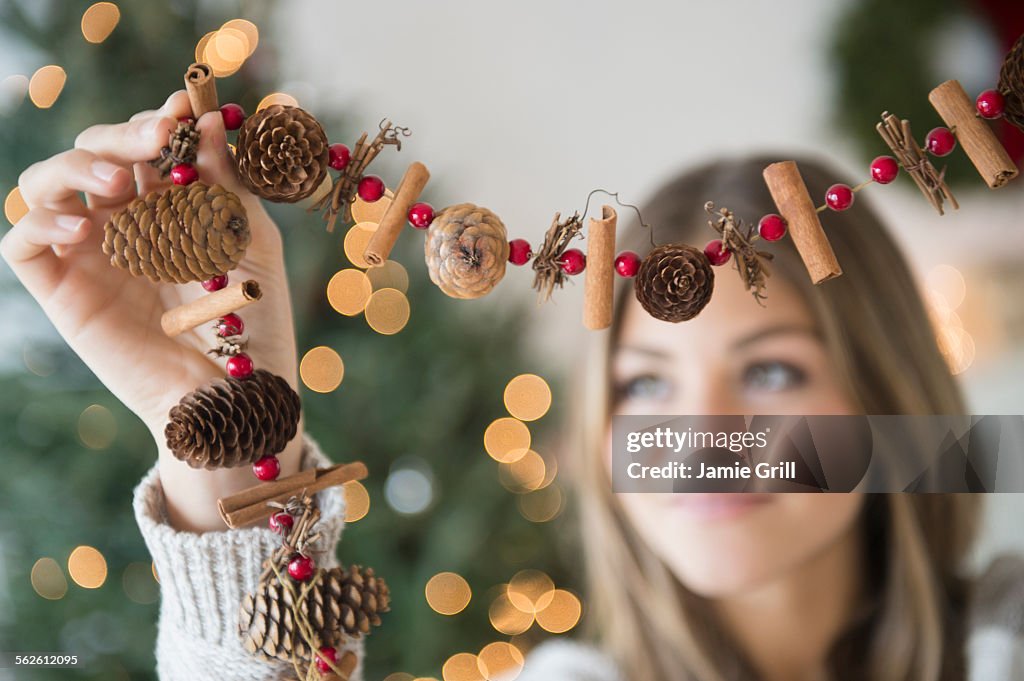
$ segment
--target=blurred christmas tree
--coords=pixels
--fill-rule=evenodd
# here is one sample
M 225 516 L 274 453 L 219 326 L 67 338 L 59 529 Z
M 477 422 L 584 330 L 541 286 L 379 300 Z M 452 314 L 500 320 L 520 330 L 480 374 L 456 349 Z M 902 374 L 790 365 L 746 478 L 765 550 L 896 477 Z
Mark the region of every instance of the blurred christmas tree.
M 363 459 L 371 470 L 366 485 L 372 505 L 369 514 L 348 527 L 340 549 L 342 561 L 372 565 L 392 584 L 394 610 L 368 642 L 367 678 L 377 680 L 397 670 L 440 677 L 440 666 L 450 655 L 507 638 L 533 620 L 500 623 L 504 635 L 490 625 L 488 611 L 501 586 L 523 568 L 539 568 L 564 587 L 567 575 L 549 532 L 564 521 L 536 524 L 566 504 L 549 469 L 534 480 L 517 479 L 520 488 L 548 487 L 519 497 L 502 488 L 498 466 L 483 450 L 483 432 L 495 418 L 506 416 L 501 394 L 508 380 L 524 371 L 541 373 L 547 368 L 527 361 L 521 348 L 522 311 L 513 305 L 455 302 L 431 286 L 415 239 L 405 238 L 392 257 L 409 265 L 410 322 L 400 333 L 386 336 L 374 332 L 361 317 L 342 317 L 332 310 L 325 297 L 326 281 L 345 264 L 340 233 L 326 234 L 317 218 L 292 207 L 273 207 L 285 234 L 301 353 L 324 344 L 341 354 L 347 367 L 341 388 L 325 394 L 302 390 L 308 428 L 335 460 Z M 153 462 L 155 449 L 146 430 L 66 348 L 4 264 L 0 265 L 0 309 L 18 311 L 18 328 L 3 335 L 16 340 L 12 366 L 0 370 L 0 446 L 5 467 L 0 486 L 0 651 L 59 651 L 82 656 L 79 668 L 19 671 L 18 679 L 155 679 L 153 652 L 158 589 L 130 509 L 130 491 Z M 0 3 L 6 49 L 38 55 L 38 65 L 58 64 L 67 71 L 67 81 L 52 108 L 38 108 L 26 99 L 2 114 L 0 178 L 5 195 L 26 165 L 70 147 L 77 133 L 92 123 L 123 120 L 140 109 L 157 107 L 178 86 L 198 40 L 230 17 L 211 14 L 209 4 L 196 0 L 122 3 L 116 29 L 97 45 L 84 40 L 82 18 L 89 3 L 13 1 Z M 221 98 L 254 111 L 277 71 L 275 51 L 267 39 L 237 73 L 217 84 Z M 442 570 L 460 574 L 474 591 L 463 612 L 449 618 L 432 610 L 423 597 L 427 581 Z M 274 2 L 246 2 L 245 17 L 258 26 L 274 12 Z M 326 112 L 316 112 L 335 139 L 354 137 Z M 528 645 L 539 629 L 536 623 L 521 643 Z

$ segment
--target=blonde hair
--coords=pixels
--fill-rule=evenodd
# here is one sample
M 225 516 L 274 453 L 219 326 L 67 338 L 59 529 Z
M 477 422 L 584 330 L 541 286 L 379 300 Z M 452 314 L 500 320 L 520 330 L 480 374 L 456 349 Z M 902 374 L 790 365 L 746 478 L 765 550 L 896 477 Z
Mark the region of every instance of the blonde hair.
M 634 530 L 611 489 L 601 452 L 614 401 L 610 385 L 610 363 L 631 291 L 631 279 L 619 281 L 612 329 L 596 337 L 581 378 L 587 386 L 575 408 L 572 470 L 586 567 L 589 628 L 631 681 L 748 681 L 757 674 L 712 616 L 707 601 L 687 590 Z M 950 681 L 964 677 L 961 630 L 964 582 L 958 577 L 962 558 L 973 540 L 979 507 L 976 495 L 867 495 L 859 524 L 867 554 L 864 568 L 871 597 L 830 651 L 829 665 L 833 678 L 881 681 Z M 796 287 L 818 323 L 832 363 L 854 402 L 867 414 L 965 414 L 964 402 L 937 346 L 932 327 L 906 261 L 875 213 L 859 198 L 853 210 L 829 214 L 825 227 L 845 275 L 814 287 L 789 238 L 771 245 L 773 280 L 783 278 Z M 708 164 L 685 173 L 666 184 L 641 210 L 658 243 L 683 241 L 700 247 L 713 236 L 703 213 L 704 201 L 712 200 L 750 221 L 774 210 L 760 173 L 773 160 L 766 157 Z M 824 196 L 827 186 L 841 179 L 834 171 L 810 159 L 797 160 L 812 196 Z M 652 236 L 635 224 L 619 239 L 619 247 L 645 252 Z

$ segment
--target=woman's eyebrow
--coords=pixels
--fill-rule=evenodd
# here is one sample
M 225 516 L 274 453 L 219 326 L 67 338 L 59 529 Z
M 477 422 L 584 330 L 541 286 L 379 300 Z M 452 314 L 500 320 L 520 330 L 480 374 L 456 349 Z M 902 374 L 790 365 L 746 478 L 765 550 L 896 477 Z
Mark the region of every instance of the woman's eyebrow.
M 740 349 L 761 341 L 765 339 L 781 335 L 788 335 L 792 334 L 807 335 L 811 336 L 816 339 L 821 339 L 821 334 L 817 329 L 806 325 L 790 324 L 782 324 L 758 330 L 746 336 L 740 338 L 732 343 L 733 349 Z
M 616 353 L 625 352 L 630 352 L 660 359 L 667 359 L 671 355 L 668 352 L 651 347 L 646 346 L 628 345 L 621 345 L 616 348 Z

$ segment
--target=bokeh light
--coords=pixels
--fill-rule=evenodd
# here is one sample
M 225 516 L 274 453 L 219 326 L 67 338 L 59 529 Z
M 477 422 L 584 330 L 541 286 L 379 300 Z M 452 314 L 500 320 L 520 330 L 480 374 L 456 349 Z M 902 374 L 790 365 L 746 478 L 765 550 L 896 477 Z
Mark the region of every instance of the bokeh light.
M 537 612 L 536 619 L 539 626 L 550 633 L 559 634 L 567 632 L 576 626 L 580 619 L 582 612 L 582 605 L 580 601 L 575 595 L 568 591 L 557 588 L 552 594 L 550 601 L 545 607 Z
M 288 94 L 280 92 L 275 92 L 267 95 L 261 100 L 257 108 L 257 111 L 261 110 L 275 104 L 286 106 L 298 106 L 298 102 L 296 98 Z
M 415 681 L 415 677 L 411 674 L 403 672 L 396 672 L 390 674 L 384 678 L 384 681 Z
M 551 391 L 546 381 L 542 378 L 534 374 L 522 374 L 509 381 L 504 392 L 504 403 L 509 413 L 514 417 L 522 421 L 532 421 L 540 418 L 545 415 L 550 407 L 552 399 Z
M 135 603 L 146 605 L 155 603 L 159 597 L 159 584 L 155 579 L 151 564 L 142 562 L 132 562 L 125 568 L 122 579 L 122 586 L 128 598 Z
M 0 115 L 6 115 L 11 113 L 23 102 L 29 87 L 29 79 L 25 75 L 19 74 L 14 74 L 6 77 L 0 81 Z
M 364 313 L 368 325 L 375 331 L 383 335 L 392 335 L 401 331 L 408 322 L 410 315 L 410 305 L 408 299 L 402 291 L 390 288 L 384 288 L 374 292 L 367 303 Z
M 369 202 L 365 201 L 357 194 L 352 203 L 351 212 L 354 222 L 372 224 L 371 231 L 376 229 L 384 214 L 390 206 L 393 200 L 393 193 L 386 189 L 384 196 L 373 202 Z
M 100 551 L 90 546 L 82 546 L 75 547 L 68 559 L 68 573 L 73 581 L 82 588 L 95 589 L 103 585 L 107 576 L 107 563 Z
M 477 655 L 478 667 L 485 679 L 492 681 L 500 678 L 503 681 L 511 681 L 517 677 L 522 669 L 524 661 L 522 653 L 517 648 L 506 642 L 497 641 L 486 645 Z
M 365 272 L 370 282 L 373 290 L 378 290 L 386 288 L 392 288 L 407 293 L 409 282 L 409 276 L 405 267 L 398 262 L 393 260 L 386 260 L 382 265 L 375 267 L 371 267 Z
M 500 633 L 508 635 L 516 635 L 525 632 L 532 626 L 534 619 L 531 602 L 529 613 L 514 606 L 506 591 L 498 595 L 492 602 L 489 608 L 489 619 L 493 628 Z M 523 599 L 524 605 L 527 600 Z
M 350 228 L 346 234 L 343 245 L 344 252 L 349 261 L 355 266 L 359 268 L 365 269 L 369 267 L 363 256 L 365 249 L 373 235 L 373 231 L 364 227 L 365 223 L 357 223 Z
M 31 569 L 30 580 L 33 588 L 40 597 L 49 600 L 59 600 L 66 594 L 68 587 L 67 581 L 59 564 L 53 559 L 46 556 L 37 560 Z
M 499 464 L 499 480 L 504 487 L 513 493 L 524 494 L 543 488 L 549 482 L 548 467 L 543 457 L 533 450 L 527 450 L 521 457 L 514 461 L 507 463 L 503 462 Z
M 370 507 L 370 499 L 368 491 L 362 483 L 358 481 L 348 481 L 342 486 L 345 503 L 345 521 L 349 523 L 355 522 L 362 519 L 368 514 Z
M 9 223 L 14 224 L 20 220 L 30 210 L 23 198 L 19 187 L 14 187 L 6 196 L 4 204 L 4 210 L 5 216 Z
M 509 582 L 506 593 L 511 604 L 520 611 L 533 615 L 546 607 L 551 601 L 555 588 L 553 580 L 544 572 L 534 569 L 527 569 L 517 572 Z
M 225 77 L 236 73 L 253 53 L 259 41 L 258 27 L 250 21 L 242 19 L 233 19 L 223 24 L 218 30 L 207 33 L 197 43 L 195 53 L 196 61 L 208 63 L 216 77 Z M 262 101 L 259 108 L 266 106 Z
M 563 506 L 563 496 L 560 488 L 555 483 L 541 489 L 517 497 L 517 505 L 522 516 L 531 522 L 540 523 L 547 522 L 558 516 Z
M 933 267 L 927 274 L 925 279 L 927 287 L 941 297 L 950 309 L 956 309 L 963 303 L 966 293 L 966 282 L 961 272 L 952 266 L 943 264 Z
M 486 451 L 494 460 L 504 463 L 510 463 L 517 460 L 526 454 L 530 447 L 531 441 L 531 436 L 528 426 L 518 419 L 507 417 L 502 417 L 493 421 L 486 429 L 484 435 L 484 446 Z
M 83 445 L 91 449 L 100 450 L 108 448 L 116 438 L 118 429 L 116 420 L 110 410 L 100 404 L 92 404 L 84 409 L 79 417 L 77 430 L 79 438 Z
M 426 600 L 431 609 L 442 615 L 454 615 L 462 611 L 469 604 L 472 594 L 469 584 L 462 576 L 452 572 L 440 572 L 429 579 L 424 590 Z
M 392 465 L 384 487 L 385 500 L 398 513 L 409 515 L 421 513 L 429 507 L 434 498 L 434 480 L 433 473 L 428 463 L 419 457 L 407 456 L 401 458 Z
M 92 5 L 83 13 L 81 21 L 81 29 L 84 39 L 91 43 L 102 43 L 113 31 L 120 20 L 120 9 L 112 2 L 97 2 Z
M 299 371 L 303 384 L 312 391 L 320 393 L 329 393 L 338 388 L 344 378 L 344 363 L 336 351 L 326 346 L 318 346 L 307 351 L 300 362 Z
M 232 30 L 242 32 L 248 47 L 247 57 L 252 55 L 259 43 L 259 34 L 258 27 L 251 21 L 244 19 L 233 19 L 228 21 L 222 26 L 221 30 Z
M 462 652 L 451 656 L 444 664 L 442 668 L 442 677 L 444 681 L 484 681 L 484 678 L 480 671 L 476 654 Z
M 327 298 L 333 309 L 343 315 L 354 316 L 362 313 L 373 291 L 371 280 L 361 269 L 347 268 L 335 273 L 330 280 L 327 287 Z
M 29 82 L 29 96 L 34 105 L 41 109 L 50 108 L 55 103 L 64 87 L 67 77 L 64 69 L 56 65 L 48 65 L 42 67 L 35 72 Z

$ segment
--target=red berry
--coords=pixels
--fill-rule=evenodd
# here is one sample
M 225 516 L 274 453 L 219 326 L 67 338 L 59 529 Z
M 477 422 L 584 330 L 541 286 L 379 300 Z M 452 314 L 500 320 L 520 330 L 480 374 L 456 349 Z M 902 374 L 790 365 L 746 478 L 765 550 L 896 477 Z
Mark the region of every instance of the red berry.
M 283 511 L 271 515 L 269 519 L 269 528 L 275 532 L 284 533 L 292 528 L 294 524 L 294 518 L 288 513 Z
M 897 160 L 890 156 L 879 156 L 872 161 L 870 167 L 870 173 L 873 181 L 880 184 L 888 184 L 894 181 L 898 175 L 899 171 L 899 166 Z
M 252 469 L 255 476 L 262 481 L 271 481 L 276 479 L 280 474 L 281 469 L 279 459 L 272 455 L 261 458 L 252 464 Z
M 330 665 L 324 660 L 329 660 L 330 663 L 337 664 L 337 652 L 335 648 L 330 646 L 321 646 L 316 658 L 316 667 L 320 673 L 325 674 L 332 672 Z
M 243 379 L 249 377 L 253 371 L 253 363 L 250 357 L 244 353 L 239 353 L 228 358 L 226 364 L 226 368 L 229 375 L 235 378 Z
M 586 265 L 586 260 L 585 256 L 581 250 L 573 248 L 565 250 L 558 262 L 565 274 L 574 275 L 578 274 L 584 270 Z
M 205 290 L 209 292 L 213 292 L 224 288 L 228 283 L 228 276 L 226 275 L 219 275 L 208 280 L 203 281 L 202 285 Z
M 731 256 L 731 251 L 724 247 L 723 243 L 719 238 L 708 242 L 704 249 L 704 253 L 712 265 L 719 266 L 723 265 L 728 262 Z
M 332 169 L 339 171 L 344 170 L 351 158 L 351 154 L 350 149 L 344 144 L 340 143 L 336 143 L 329 146 L 329 164 Z
M 366 175 L 358 183 L 357 191 L 360 198 L 367 203 L 371 203 L 377 201 L 384 195 L 385 189 L 385 185 L 383 181 L 380 177 L 373 175 Z
M 927 134 L 925 141 L 925 147 L 928 152 L 937 157 L 943 157 L 951 153 L 956 148 L 956 139 L 954 135 L 948 128 L 942 127 L 936 127 Z
M 615 269 L 618 274 L 623 277 L 631 277 L 635 276 L 639 268 L 641 260 L 640 256 L 636 252 L 630 251 L 623 251 L 615 258 L 614 265 Z
M 306 556 L 297 553 L 289 562 L 287 567 L 289 575 L 294 579 L 298 581 L 307 581 L 313 574 L 315 567 L 313 560 Z
M 228 103 L 221 106 L 220 110 L 226 130 L 238 130 L 243 124 L 246 116 L 243 108 L 239 105 L 235 103 Z
M 986 119 L 997 119 L 1003 115 L 1005 108 L 1005 101 L 1003 96 L 998 90 L 990 89 L 982 92 L 976 99 L 976 108 L 980 116 Z
M 434 218 L 434 210 L 429 203 L 419 202 L 412 205 L 409 210 L 407 217 L 409 222 L 414 228 L 421 229 L 428 229 Z
M 244 331 L 244 324 L 241 318 L 236 313 L 229 313 L 220 318 L 217 325 L 217 334 L 222 337 L 236 336 L 241 335 Z
M 533 254 L 532 249 L 528 241 L 520 238 L 509 241 L 509 252 L 508 261 L 515 265 L 524 265 L 529 261 Z
M 767 241 L 776 241 L 784 237 L 787 231 L 787 221 L 779 215 L 775 214 L 767 214 L 761 218 L 758 224 L 758 231 L 760 236 Z
M 827 190 L 826 197 L 826 203 L 829 208 L 835 211 L 844 211 L 851 207 L 854 201 L 854 194 L 851 188 L 847 184 L 838 183 L 833 185 Z
M 172 181 L 175 185 L 187 185 L 197 180 L 199 176 L 195 167 L 189 164 L 179 164 L 172 167 L 170 174 Z

